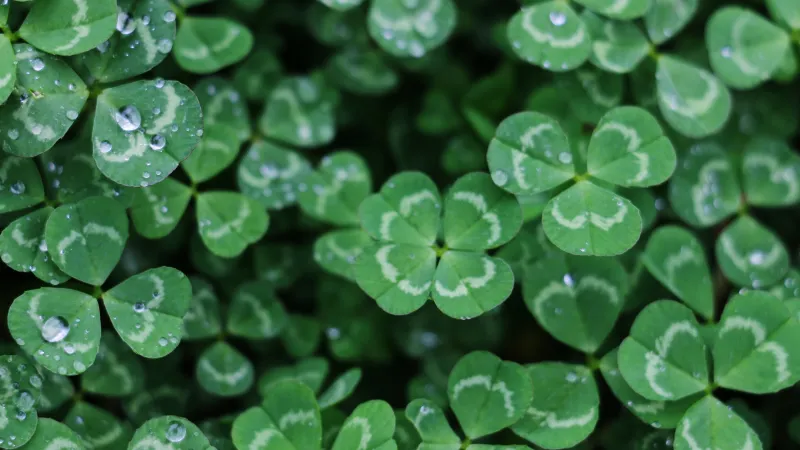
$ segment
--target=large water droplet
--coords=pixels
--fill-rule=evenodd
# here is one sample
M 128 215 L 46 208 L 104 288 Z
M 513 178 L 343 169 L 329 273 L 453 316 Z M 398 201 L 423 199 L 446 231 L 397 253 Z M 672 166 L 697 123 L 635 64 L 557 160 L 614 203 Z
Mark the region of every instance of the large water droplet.
M 550 11 L 549 16 L 550 22 L 554 25 L 559 27 L 565 24 L 567 19 L 565 14 L 561 12 L 557 11 Z
M 166 437 L 170 442 L 175 443 L 182 442 L 186 435 L 186 427 L 178 421 L 174 421 L 170 423 L 166 431 Z
M 46 341 L 51 343 L 63 341 L 69 333 L 69 324 L 67 320 L 60 316 L 52 316 L 44 322 L 41 331 L 42 338 Z
M 79 114 L 77 111 L 73 110 L 68 110 L 66 113 L 67 118 L 72 121 L 77 120 L 78 116 L 79 118 Z
M 166 139 L 163 135 L 156 134 L 151 137 L 149 144 L 150 148 L 156 151 L 162 151 L 166 144 Z
M 35 402 L 35 398 L 27 391 L 22 391 L 19 395 L 16 400 L 16 405 L 20 410 L 25 412 L 30 411 L 33 407 Z
M 26 185 L 21 181 L 17 181 L 10 186 L 10 192 L 15 195 L 20 195 L 24 193 L 26 189 Z
M 127 131 L 136 131 L 141 125 L 141 115 L 137 108 L 131 104 L 122 108 L 115 113 L 115 120 L 122 130 Z
M 112 149 L 112 145 L 110 142 L 106 141 L 101 141 L 98 146 L 99 151 L 102 153 L 107 153 L 111 151 Z
M 171 11 L 166 11 L 163 16 L 163 20 L 168 23 L 174 22 L 176 18 L 176 16 L 175 12 Z
M 35 58 L 30 61 L 31 65 L 34 70 L 34 71 L 38 72 L 44 69 L 45 67 L 45 63 L 39 58 Z
M 130 35 L 135 30 L 136 26 L 135 20 L 124 11 L 120 11 L 118 15 L 117 20 L 116 27 L 117 31 L 124 35 Z

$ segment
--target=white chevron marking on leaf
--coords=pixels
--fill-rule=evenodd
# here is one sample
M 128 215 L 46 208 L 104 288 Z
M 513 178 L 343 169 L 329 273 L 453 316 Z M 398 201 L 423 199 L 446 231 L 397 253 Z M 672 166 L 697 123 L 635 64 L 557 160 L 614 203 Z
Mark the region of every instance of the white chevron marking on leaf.
M 672 323 L 662 335 L 662 336 L 656 339 L 655 344 L 656 352 L 648 351 L 645 356 L 647 362 L 645 368 L 645 378 L 653 391 L 665 398 L 672 398 L 673 394 L 664 388 L 658 383 L 657 378 L 662 371 L 664 365 L 664 361 L 676 336 L 683 333 L 691 336 L 695 338 L 699 338 L 699 333 L 696 327 L 687 320 Z
M 496 276 L 496 265 L 489 257 L 484 257 L 483 264 L 483 268 L 484 272 L 482 276 L 466 277 L 462 278 L 457 286 L 453 289 L 449 289 L 442 284 L 438 279 L 435 283 L 435 288 L 438 294 L 444 297 L 452 298 L 457 297 L 461 297 L 469 294 L 469 289 L 479 289 L 484 287 Z
M 288 427 L 300 424 L 306 426 L 305 421 L 316 421 L 316 417 L 313 410 L 292 410 L 281 416 L 279 420 L 278 426 L 280 430 L 284 430 Z
M 587 425 L 595 418 L 597 411 L 597 407 L 592 407 L 584 414 L 567 418 L 558 419 L 557 414 L 554 412 L 543 411 L 532 407 L 529 407 L 526 413 L 532 416 L 543 419 L 540 425 L 552 429 L 567 429 L 577 427 L 583 427 Z
M 456 200 L 464 201 L 472 205 L 481 215 L 481 219 L 487 222 L 490 228 L 490 235 L 487 241 L 487 245 L 491 245 L 499 240 L 501 236 L 502 228 L 499 217 L 496 213 L 488 211 L 488 206 L 484 195 L 475 192 L 465 191 L 455 192 L 453 198 Z
M 586 34 L 583 26 L 579 26 L 573 34 L 565 38 L 559 38 L 548 32 L 543 32 L 534 26 L 532 19 L 535 8 L 528 8 L 525 12 L 522 18 L 522 27 L 531 38 L 537 42 L 541 43 L 545 43 L 555 48 L 574 48 L 586 40 Z

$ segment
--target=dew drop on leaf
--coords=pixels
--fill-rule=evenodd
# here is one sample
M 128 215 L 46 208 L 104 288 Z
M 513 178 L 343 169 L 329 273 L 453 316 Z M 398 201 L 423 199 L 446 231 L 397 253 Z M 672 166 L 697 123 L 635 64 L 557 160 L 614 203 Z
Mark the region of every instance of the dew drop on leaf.
M 565 24 L 567 19 L 565 14 L 561 12 L 557 11 L 551 11 L 549 15 L 550 22 L 554 25 L 559 27 Z
M 125 106 L 115 113 L 115 121 L 123 131 L 134 131 L 140 128 L 141 124 L 141 115 L 137 108 L 133 105 Z
M 45 67 L 45 63 L 39 58 L 35 58 L 31 60 L 31 65 L 34 70 L 34 71 L 38 72 L 42 71 Z
M 67 320 L 60 316 L 52 316 L 44 322 L 41 331 L 42 338 L 46 341 L 52 343 L 59 342 L 66 338 L 69 332 L 69 324 Z
M 146 305 L 142 302 L 138 302 L 133 305 L 133 310 L 138 313 L 142 313 L 146 309 Z
M 106 141 L 102 141 L 99 145 L 99 151 L 102 153 L 107 153 L 111 151 L 112 149 L 112 145 L 110 142 Z
M 163 135 L 156 134 L 151 137 L 149 144 L 150 148 L 156 151 L 162 151 L 166 144 L 166 139 Z
M 173 443 L 177 443 L 182 442 L 186 435 L 186 427 L 179 422 L 173 420 L 168 426 L 166 432 L 166 436 L 167 440 Z
M 19 394 L 16 400 L 16 405 L 20 411 L 30 411 L 33 407 L 35 402 L 35 398 L 27 391 L 23 391 L 19 393 Z
M 116 29 L 119 32 L 123 35 L 130 35 L 134 31 L 136 27 L 135 20 L 129 15 L 125 11 L 120 11 L 117 18 Z

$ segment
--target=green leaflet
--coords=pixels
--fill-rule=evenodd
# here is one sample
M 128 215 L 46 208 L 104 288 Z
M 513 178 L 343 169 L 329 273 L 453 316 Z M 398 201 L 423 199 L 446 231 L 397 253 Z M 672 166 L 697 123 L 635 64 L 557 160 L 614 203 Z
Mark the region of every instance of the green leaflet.
M 45 226 L 44 234 L 46 246 L 54 263 L 66 274 L 83 282 L 97 286 L 103 284 L 120 259 L 123 249 L 128 238 L 128 222 L 123 208 L 116 201 L 103 197 L 91 197 L 79 202 L 62 206 L 53 211 Z
M 797 4 L 796 4 L 790 0 L 766 0 L 766 5 L 771 15 L 775 20 L 793 30 L 800 29 L 800 9 Z
M 611 389 L 615 397 L 632 413 L 644 422 L 653 426 L 674 429 L 689 407 L 693 405 L 702 394 L 698 394 L 675 401 L 649 400 L 636 393 L 628 384 L 620 373 L 618 363 L 618 349 L 614 349 L 605 355 L 600 362 L 600 369 L 604 379 Z
M 651 7 L 651 3 L 658 3 L 658 1 L 644 0 L 626 0 L 622 1 L 608 0 L 578 0 L 578 3 L 595 12 L 613 19 L 622 20 L 629 20 L 643 16 Z
M 98 350 L 101 334 L 99 308 L 96 300 L 88 295 L 72 290 L 52 288 L 42 288 L 28 291 L 16 298 L 9 309 L 8 316 L 8 328 L 18 345 L 48 370 L 63 375 L 74 375 L 82 373 L 94 363 Z
M 621 263 L 613 258 L 593 258 L 556 255 L 552 257 L 542 259 L 526 268 L 523 284 L 523 296 L 526 306 L 539 324 L 558 340 L 586 353 L 594 353 L 602 344 L 612 329 L 622 309 L 628 286 L 628 277 Z
M 599 418 L 599 405 L 600 401 L 596 383 L 590 370 L 585 366 L 546 362 L 529 365 L 527 371 L 533 383 L 533 391 L 540 394 L 534 396 L 524 415 L 512 428 L 514 433 L 537 445 L 546 448 L 569 448 L 584 440 L 592 433 Z
M 392 437 L 395 431 L 395 416 L 389 404 L 381 400 L 372 400 L 359 405 L 344 422 L 331 450 L 349 450 L 355 448 L 360 448 L 366 450 L 387 450 L 396 448 L 396 444 Z
M 0 153 L 0 212 L 5 213 L 24 209 L 37 204 L 45 200 L 45 193 L 41 177 L 34 160 Z
M 717 78 L 708 71 L 672 56 L 661 55 L 657 63 L 656 81 L 659 108 L 665 120 L 677 131 L 686 137 L 695 138 L 706 137 L 719 131 L 727 121 L 730 114 L 732 101 L 730 92 Z
M 319 396 L 319 407 L 324 410 L 338 404 L 350 396 L 355 390 L 361 379 L 362 373 L 360 368 L 355 368 L 349 370 L 340 376 L 323 392 Z
M 203 137 L 197 146 L 187 158 L 181 162 L 181 166 L 194 183 L 201 183 L 214 177 L 235 161 L 239 151 L 239 138 L 232 128 L 224 126 L 212 126 L 206 128 Z
M 513 194 L 532 194 L 546 191 L 560 185 L 570 179 L 575 173 L 570 149 L 567 137 L 557 122 L 549 117 L 535 112 L 523 112 L 512 115 L 500 123 L 490 144 L 487 156 L 487 161 L 494 183 Z
M 639 211 L 630 201 L 588 181 L 580 181 L 550 201 L 543 213 L 543 228 L 549 239 L 558 247 L 568 253 L 601 256 L 612 256 L 626 252 L 638 241 L 642 227 L 642 220 Z
M 32 45 L 48 53 L 59 55 L 74 55 L 85 52 L 97 46 L 108 39 L 114 31 L 117 15 L 116 0 L 51 0 L 47 2 L 35 3 L 19 30 L 19 35 Z
M 659 45 L 670 39 L 680 32 L 689 22 L 695 14 L 698 8 L 698 0 L 677 0 L 673 2 L 661 1 L 653 1 L 651 6 L 647 11 L 644 17 L 645 27 L 650 39 L 654 44 Z
M 136 430 L 128 446 L 128 450 L 133 450 L 150 447 L 158 448 L 162 447 L 184 449 L 209 449 L 209 441 L 196 425 L 182 417 L 165 415 L 148 420 Z M 178 447 L 173 447 L 173 444 L 178 444 Z
M 417 399 L 410 402 L 404 411 L 407 418 L 414 426 L 422 440 L 419 448 L 440 448 L 446 450 L 455 450 L 460 448 L 461 444 L 461 440 L 455 433 L 450 426 L 444 412 L 439 405 L 430 400 L 424 399 Z
M 319 357 L 313 357 L 299 360 L 295 365 L 273 367 L 261 376 L 258 382 L 258 389 L 259 393 L 262 397 L 266 397 L 268 391 L 276 384 L 286 380 L 293 380 L 304 384 L 313 391 L 314 395 L 318 394 L 329 371 L 329 364 L 326 359 Z
M 401 0 L 374 0 L 370 6 L 367 23 L 368 30 L 370 35 L 384 51 L 398 57 L 407 57 L 420 58 L 443 44 L 455 29 L 457 20 L 457 11 L 455 3 L 451 0 L 421 0 L 414 2 L 405 2 Z
M 206 391 L 216 396 L 225 397 L 237 396 L 244 393 L 252 386 L 254 379 L 254 369 L 252 363 L 233 346 L 224 341 L 217 341 L 203 351 L 197 360 L 196 378 L 201 387 Z
M 240 285 L 234 294 L 231 302 L 228 307 L 227 314 L 226 329 L 231 335 L 251 339 L 268 339 L 278 336 L 287 322 L 287 315 L 282 304 L 275 294 L 273 285 L 266 281 L 253 281 Z
M 646 57 L 649 51 L 649 43 L 643 32 L 631 23 L 604 19 L 588 10 L 584 10 L 581 17 L 589 31 L 592 39 L 592 52 L 590 56 L 590 62 L 599 68 L 614 73 L 630 73 Z
M 281 290 L 290 287 L 306 273 L 309 265 L 307 247 L 299 245 L 270 243 L 264 243 L 253 247 L 253 268 L 256 274 L 257 278 L 265 280 L 272 284 L 273 289 Z
M 332 231 L 322 235 L 315 241 L 313 253 L 314 259 L 324 270 L 330 273 L 341 276 L 355 282 L 355 264 L 359 257 L 367 247 L 371 246 L 373 241 L 368 234 L 358 229 L 345 229 Z M 0 249 L 2 249 L 2 238 L 0 234 Z
M 354 94 L 369 95 L 383 95 L 394 89 L 400 80 L 397 73 L 389 66 L 380 52 L 358 46 L 350 46 L 340 51 L 329 60 L 325 68 L 326 74 L 333 84 L 343 90 Z
M 102 450 L 107 449 L 112 450 L 124 447 L 130 440 L 133 434 L 133 430 L 108 411 L 97 407 L 83 401 L 78 401 L 70 410 L 64 420 L 64 424 L 69 427 L 94 449 Z
M 182 330 L 183 318 L 187 311 L 192 297 L 191 285 L 188 279 L 181 271 L 168 267 L 160 267 L 135 275 L 102 294 L 103 303 L 111 318 L 112 324 L 122 339 L 136 353 L 147 358 L 160 358 L 172 352 L 179 344 Z
M 110 331 L 102 332 L 98 353 L 94 363 L 82 376 L 80 385 L 83 391 L 111 397 L 124 397 L 139 391 L 143 388 L 145 375 L 144 369 L 140 360 Z
M 708 371 L 706 359 L 706 346 L 700 334 L 699 326 L 691 310 L 677 302 L 661 300 L 650 304 L 638 315 L 631 329 L 630 336 L 626 338 L 620 346 L 618 359 L 620 371 L 625 380 L 636 393 L 650 400 L 675 401 L 701 391 L 708 385 Z
M 567 74 L 561 75 L 556 82 L 562 93 L 574 94 L 574 98 L 569 103 L 569 109 L 573 117 L 566 118 L 575 120 L 574 124 L 587 123 L 596 124 L 610 108 L 616 107 L 622 102 L 623 92 L 623 79 L 621 75 L 604 71 L 588 65 L 579 68 Z M 584 168 L 585 152 L 573 162 L 577 167 Z M 572 142 L 573 149 L 576 143 Z
M 490 353 L 480 351 L 470 353 L 461 358 L 451 372 L 448 381 L 448 396 L 453 410 L 465 434 L 472 440 L 498 431 L 510 426 L 523 417 L 533 398 L 531 379 L 523 367 L 515 363 L 504 361 Z
M 394 435 L 394 439 L 397 444 L 398 450 L 416 450 L 420 443 L 421 443 L 419 435 L 414 425 L 406 416 L 404 410 L 395 409 L 396 426 Z
M 243 252 L 247 246 L 259 240 L 266 232 L 269 225 L 269 217 L 261 205 L 255 201 L 236 192 L 204 192 L 197 197 L 196 215 L 200 234 L 203 242 L 214 255 L 229 258 L 237 256 Z
M 257 140 L 250 147 L 242 158 L 237 171 L 237 184 L 240 191 L 245 195 L 259 202 L 269 209 L 280 209 L 293 205 L 297 200 L 301 186 L 307 190 L 308 186 L 302 184 L 301 179 L 312 170 L 307 160 L 295 152 L 267 141 Z
M 750 393 L 772 393 L 793 385 L 800 379 L 800 355 L 793 344 L 800 336 L 800 324 L 795 314 L 781 301 L 767 293 L 752 291 L 731 298 L 723 312 L 713 348 L 714 370 L 715 381 L 721 386 Z
M 40 397 L 43 384 L 43 380 L 33 364 L 31 364 L 22 356 L 5 356 L 0 356 L 0 385 L 2 389 L 0 396 L 0 410 L 4 419 L 0 423 L 0 448 L 12 449 L 23 445 L 31 439 L 39 421 L 35 406 Z
M 203 135 L 202 112 L 197 98 L 189 88 L 179 82 L 157 79 L 150 81 L 138 81 L 105 90 L 98 98 L 92 133 L 94 159 L 102 173 L 116 182 L 127 186 L 144 187 L 160 182 L 176 169 L 179 163 L 188 157 Z
M 589 175 L 613 184 L 628 187 L 645 187 L 663 183 L 671 176 L 676 166 L 676 158 L 674 148 L 655 118 L 645 110 L 637 107 L 618 107 L 603 116 L 593 133 L 589 144 L 587 166 Z
M 60 142 L 45 155 L 59 151 L 64 155 L 63 166 L 56 168 L 57 177 L 51 182 L 51 186 L 58 184 L 57 193 L 57 200 L 63 203 L 76 202 L 92 196 L 102 196 L 116 200 L 123 206 L 127 208 L 133 203 L 134 192 L 131 188 L 117 184 L 103 175 L 98 168 L 92 156 L 91 145 L 89 139 L 81 139 L 80 142 L 62 143 Z M 44 176 L 49 179 L 49 173 L 54 167 L 48 164 Z M 63 174 L 57 174 L 59 170 Z
M 265 49 L 256 48 L 242 63 L 237 65 L 234 71 L 232 82 L 233 86 L 248 100 L 253 101 L 262 101 L 265 93 L 270 92 L 281 79 L 283 70 L 281 64 L 272 51 Z M 315 9 L 312 7 L 311 12 Z M 309 15 L 313 14 L 309 11 Z
M 237 417 L 233 424 L 233 441 L 237 448 L 246 448 L 270 450 L 298 450 L 302 449 L 317 450 L 321 448 L 322 434 L 322 424 L 319 408 L 313 393 L 308 387 L 297 381 L 280 381 L 269 388 L 265 393 L 263 404 L 248 409 Z
M 741 203 L 740 187 L 736 172 L 724 149 L 719 144 L 712 142 L 697 143 L 683 154 L 669 185 L 669 201 L 676 214 L 691 226 L 703 228 L 717 224 L 738 210 Z
M 308 76 L 298 76 L 283 78 L 268 95 L 266 107 L 259 119 L 258 127 L 265 136 L 293 146 L 309 149 L 326 145 L 333 140 L 336 130 L 334 107 L 339 102 L 339 95 L 318 72 Z
M 771 207 L 792 205 L 800 202 L 800 158 L 783 140 L 767 137 L 755 137 L 746 144 L 742 165 L 742 189 L 749 205 Z
M 212 76 L 203 79 L 195 85 L 194 89 L 202 108 L 205 127 L 216 127 L 220 126 L 228 128 L 238 137 L 241 142 L 248 140 L 252 133 L 248 108 L 240 92 L 227 80 L 218 76 Z
M 76 58 L 82 64 L 92 77 L 101 82 L 106 83 L 128 79 L 147 72 L 161 63 L 170 51 L 176 34 L 175 20 L 167 13 L 173 11 L 168 0 L 117 0 L 113 23 L 116 22 L 116 30 L 109 38 L 83 50 Z
M 685 303 L 707 319 L 712 319 L 714 315 L 714 295 L 711 274 L 705 252 L 700 242 L 691 232 L 684 228 L 676 226 L 662 226 L 653 232 L 648 241 L 642 260 L 648 271 L 674 294 Z
M 211 284 L 203 278 L 196 276 L 189 276 L 192 290 L 192 297 L 189 308 L 186 312 L 183 318 L 183 328 L 182 335 L 184 340 L 196 340 L 205 339 L 217 336 L 222 329 L 221 322 L 221 314 L 219 301 Z
M 189 204 L 193 193 L 190 188 L 171 178 L 166 178 L 162 182 L 149 186 L 140 188 L 135 191 L 133 203 L 130 209 L 130 214 L 134 227 L 139 234 L 150 239 L 157 239 L 165 237 L 175 229 Z
M 586 26 L 569 4 L 553 0 L 524 7 L 511 18 L 507 28 L 507 36 L 512 45 L 512 49 L 517 56 L 530 63 L 555 72 L 571 70 L 583 64 L 589 57 L 592 50 L 591 37 Z
M 706 29 L 706 40 L 710 62 L 713 69 L 725 83 L 734 88 L 741 89 L 753 88 L 770 78 L 778 69 L 790 46 L 789 35 L 781 29 L 759 15 L 749 10 L 734 6 L 717 9 L 708 21 Z
M 18 447 L 12 445 L 5 448 L 18 448 L 22 450 L 31 450 L 46 449 L 54 442 L 58 442 L 62 447 L 66 449 L 85 450 L 86 448 L 81 437 L 65 425 L 55 420 L 47 418 L 42 418 L 36 427 L 36 431 L 33 436 L 25 445 Z
M 11 268 L 20 272 L 30 272 L 43 281 L 53 285 L 57 285 L 66 281 L 70 278 L 57 267 L 52 260 L 48 250 L 44 235 L 45 225 L 53 210 L 49 207 L 44 207 L 20 218 L 10 223 L 0 234 L 0 250 L 2 261 Z
M 313 354 L 319 345 L 321 336 L 321 325 L 317 319 L 297 314 L 290 314 L 288 322 L 281 336 L 282 341 L 285 348 L 288 353 L 295 358 L 307 357 Z
M 9 39 L 5 35 L 0 38 L 0 101 L 5 102 L 12 93 L 16 83 L 17 72 L 15 52 Z
M 465 319 L 476 317 L 495 308 L 505 301 L 511 294 L 514 284 L 514 275 L 507 263 L 501 259 L 470 252 L 447 251 L 440 259 L 434 275 L 432 295 L 434 302 L 441 311 L 451 317 Z
M 720 268 L 725 276 L 736 285 L 758 288 L 772 285 L 783 277 L 789 269 L 789 258 L 788 253 L 784 245 L 776 235 L 749 216 L 740 216 L 719 235 L 715 245 L 715 253 Z
M 729 408 L 714 397 L 707 396 L 689 409 L 679 425 L 675 433 L 674 446 L 675 450 L 693 450 L 699 448 L 737 448 L 757 450 L 762 449 L 761 440 L 737 414 L 731 412 Z
M 89 94 L 83 80 L 63 61 L 53 56 L 41 52 L 26 44 L 14 44 L 14 51 L 16 56 L 17 72 L 15 91 L 0 108 L 0 136 L 4 152 L 19 156 L 30 157 L 38 155 L 48 150 L 65 135 L 79 115 Z
M 175 59 L 180 67 L 192 73 L 203 74 L 212 73 L 238 62 L 245 58 L 253 46 L 253 36 L 249 29 L 238 22 L 226 18 L 216 17 L 212 18 L 188 17 L 182 22 L 175 39 L 174 52 Z
M 304 213 L 316 219 L 341 226 L 359 225 L 359 207 L 364 199 L 372 192 L 372 181 L 369 169 L 364 159 L 355 153 L 348 151 L 339 151 L 324 157 L 318 169 L 303 175 L 297 188 L 299 204 Z
M 39 399 L 37 410 L 42 413 L 49 412 L 57 409 L 72 399 L 75 392 L 74 385 L 67 376 L 57 374 L 45 369 L 41 366 L 30 359 L 42 376 L 43 381 L 42 386 L 42 393 Z M 28 358 L 33 358 L 27 355 Z
M 555 247 L 548 241 L 540 224 L 536 224 L 532 222 L 524 223 L 517 236 L 498 250 L 495 256 L 504 260 L 511 268 L 515 277 L 515 281 L 520 281 L 524 279 L 524 271 L 527 266 L 547 257 L 556 252 Z

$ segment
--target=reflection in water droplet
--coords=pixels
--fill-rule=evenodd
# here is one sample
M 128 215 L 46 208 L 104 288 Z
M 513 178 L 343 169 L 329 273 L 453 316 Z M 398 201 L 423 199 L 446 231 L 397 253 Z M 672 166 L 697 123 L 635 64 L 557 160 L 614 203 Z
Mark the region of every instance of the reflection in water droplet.
M 45 63 L 39 58 L 35 58 L 31 60 L 30 61 L 31 65 L 34 70 L 38 72 L 44 69 L 45 67 Z
M 150 148 L 156 151 L 162 151 L 166 144 L 166 139 L 163 135 L 156 134 L 151 137 L 149 144 Z
M 101 141 L 98 146 L 99 151 L 102 153 L 107 153 L 111 151 L 112 149 L 112 145 L 110 142 L 106 141 Z
M 125 106 L 115 113 L 115 120 L 122 130 L 127 131 L 136 131 L 141 125 L 141 115 L 137 108 L 133 105 Z
M 133 305 L 133 310 L 138 313 L 142 313 L 146 309 L 146 305 L 142 302 L 138 302 Z
M 179 422 L 175 421 L 170 422 L 166 431 L 166 436 L 167 440 L 173 443 L 177 443 L 183 441 L 186 435 L 186 427 Z
M 120 11 L 117 18 L 116 29 L 119 32 L 124 35 L 130 35 L 135 30 L 136 26 L 135 20 L 124 11 Z
M 159 52 L 164 53 L 169 53 L 171 50 L 173 46 L 173 42 L 171 40 L 167 39 L 162 39 L 157 42 L 157 48 Z
M 550 22 L 554 25 L 559 27 L 565 24 L 567 19 L 565 14 L 561 12 L 557 11 L 551 11 L 549 15 Z
M 166 11 L 163 16 L 163 20 L 168 23 L 174 22 L 176 18 L 176 16 L 175 12 L 171 11 Z
M 26 185 L 21 181 L 17 181 L 10 186 L 10 192 L 15 195 L 19 195 L 23 194 L 26 190 Z
M 60 316 L 51 316 L 43 325 L 41 331 L 42 338 L 46 341 L 51 343 L 63 341 L 69 333 L 69 324 L 67 320 Z

